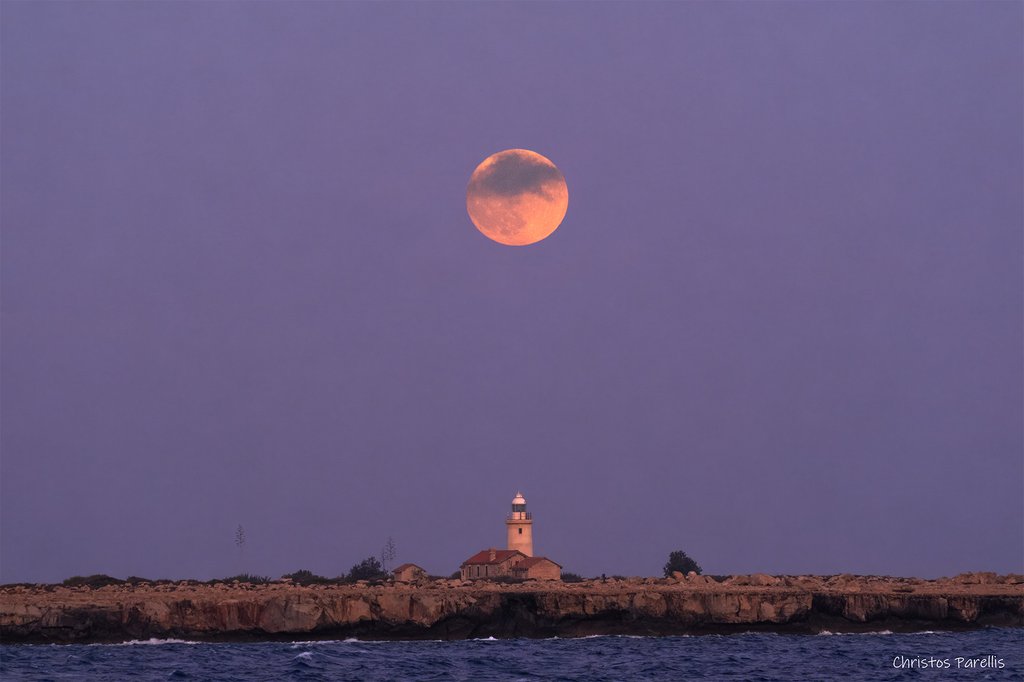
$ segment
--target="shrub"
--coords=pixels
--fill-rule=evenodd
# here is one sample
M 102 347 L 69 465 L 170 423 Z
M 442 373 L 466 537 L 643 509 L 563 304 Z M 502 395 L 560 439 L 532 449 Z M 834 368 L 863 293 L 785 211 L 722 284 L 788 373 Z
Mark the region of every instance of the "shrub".
M 125 581 L 103 574 L 97 574 L 89 576 L 74 576 L 63 581 L 63 585 L 70 587 L 85 586 L 91 588 L 97 588 L 112 585 L 123 584 Z
M 144 578 L 136 576 L 130 576 L 124 581 L 130 584 L 135 585 L 152 582 L 151 580 Z
M 664 565 L 664 577 L 671 577 L 672 573 L 677 571 L 685 575 L 692 571 L 698 574 L 702 572 L 701 567 L 691 558 L 685 552 L 677 550 L 670 553 L 668 562 Z
M 563 572 L 561 575 L 561 581 L 568 583 L 576 583 L 581 582 L 585 579 L 578 574 L 569 572 Z
M 490 577 L 481 578 L 478 580 L 485 580 L 501 584 L 517 584 L 526 582 L 529 579 L 510 576 L 492 576 Z
M 254 584 L 267 584 L 272 581 L 269 577 L 250 574 L 246 573 L 242 573 L 234 576 L 228 577 L 223 579 L 223 582 L 228 583 L 236 582 Z
M 315 574 L 308 570 L 302 569 L 290 574 L 283 575 L 282 578 L 289 579 L 294 583 L 301 585 L 322 584 L 331 582 L 329 578 Z
M 461 579 L 462 575 L 461 576 L 461 571 L 455 571 L 449 576 L 449 580 L 450 579 L 456 580 Z

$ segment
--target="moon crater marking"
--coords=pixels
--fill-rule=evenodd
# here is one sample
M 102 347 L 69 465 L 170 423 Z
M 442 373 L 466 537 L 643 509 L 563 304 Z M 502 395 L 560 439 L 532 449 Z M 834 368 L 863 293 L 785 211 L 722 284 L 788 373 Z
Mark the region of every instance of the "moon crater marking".
M 563 175 L 549 159 L 533 151 L 522 149 L 509 149 L 488 157 L 474 170 L 467 188 L 467 210 L 472 221 L 479 231 L 492 240 L 507 245 L 528 245 L 548 237 L 562 222 L 568 206 L 568 190 Z

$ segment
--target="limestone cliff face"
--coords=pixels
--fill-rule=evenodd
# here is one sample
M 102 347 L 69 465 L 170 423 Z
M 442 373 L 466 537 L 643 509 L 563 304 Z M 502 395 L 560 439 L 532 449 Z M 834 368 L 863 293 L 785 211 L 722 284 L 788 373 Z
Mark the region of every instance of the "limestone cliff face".
M 1013 577 L 990 584 L 930 583 L 891 579 L 886 584 L 858 578 L 843 586 L 817 578 L 781 579 L 746 576 L 719 584 L 694 575 L 686 579 L 504 585 L 437 581 L 416 586 L 328 586 L 302 587 L 280 584 L 260 586 L 179 584 L 80 588 L 0 587 L 0 637 L 6 642 L 89 642 L 157 638 L 221 640 L 364 637 L 371 638 L 430 638 L 578 636 L 592 634 L 673 634 L 765 630 L 788 632 L 939 629 L 989 626 L 1024 626 L 1024 584 Z

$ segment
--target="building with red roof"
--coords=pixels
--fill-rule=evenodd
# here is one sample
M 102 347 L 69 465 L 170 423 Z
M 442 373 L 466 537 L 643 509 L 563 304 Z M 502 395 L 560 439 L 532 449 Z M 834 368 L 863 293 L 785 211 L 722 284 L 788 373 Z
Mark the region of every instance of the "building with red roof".
M 491 548 L 477 553 L 461 564 L 460 568 L 463 580 L 469 579 L 511 576 L 513 567 L 521 561 L 530 558 L 518 550 L 500 550 Z
M 518 578 L 529 579 L 552 580 L 560 580 L 561 565 L 545 557 L 529 557 L 512 566 L 512 576 Z

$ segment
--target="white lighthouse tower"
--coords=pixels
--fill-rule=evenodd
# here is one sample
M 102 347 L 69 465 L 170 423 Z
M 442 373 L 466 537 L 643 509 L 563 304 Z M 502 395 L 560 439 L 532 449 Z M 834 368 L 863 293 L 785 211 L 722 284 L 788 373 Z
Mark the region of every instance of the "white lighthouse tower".
M 506 522 L 508 538 L 507 550 L 518 550 L 529 557 L 533 557 L 532 526 L 532 515 L 526 511 L 526 501 L 521 492 L 517 492 L 512 502 L 512 510 L 506 518 Z

